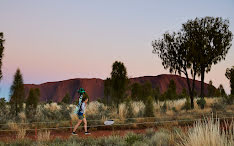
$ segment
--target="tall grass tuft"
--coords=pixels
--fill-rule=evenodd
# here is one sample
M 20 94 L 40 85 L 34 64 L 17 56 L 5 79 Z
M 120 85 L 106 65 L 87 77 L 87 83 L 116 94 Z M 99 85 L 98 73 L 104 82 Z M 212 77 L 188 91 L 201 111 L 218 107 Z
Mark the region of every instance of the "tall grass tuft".
M 44 141 L 49 141 L 50 139 L 50 131 L 40 131 L 39 130 L 37 139 L 39 142 Z
M 210 119 L 206 119 L 203 121 L 199 121 L 195 122 L 194 127 L 190 129 L 189 128 L 188 135 L 186 136 L 181 136 L 182 142 L 178 144 L 180 145 L 187 146 L 196 146 L 200 145 L 209 146 L 233 146 L 234 144 L 233 122 L 232 122 L 231 126 L 225 126 L 226 132 L 225 130 L 220 128 L 220 119 L 216 120 L 213 118 Z

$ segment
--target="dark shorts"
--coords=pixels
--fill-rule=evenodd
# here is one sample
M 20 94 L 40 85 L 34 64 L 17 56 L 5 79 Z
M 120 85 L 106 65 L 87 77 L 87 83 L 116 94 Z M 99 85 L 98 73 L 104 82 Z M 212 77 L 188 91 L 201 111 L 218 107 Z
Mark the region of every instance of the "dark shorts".
M 82 120 L 85 118 L 85 114 L 77 114 L 79 119 Z

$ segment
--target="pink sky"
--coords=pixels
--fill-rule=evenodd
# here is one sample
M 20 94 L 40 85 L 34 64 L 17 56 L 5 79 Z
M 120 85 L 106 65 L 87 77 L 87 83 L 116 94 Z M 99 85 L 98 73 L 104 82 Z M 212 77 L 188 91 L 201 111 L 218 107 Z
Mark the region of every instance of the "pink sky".
M 230 19 L 230 30 L 234 33 L 234 15 L 233 2 L 228 0 L 224 1 L 202 1 L 190 2 L 183 0 L 178 2 L 152 1 L 145 2 L 139 1 L 99 2 L 55 1 L 39 1 L 35 2 L 25 1 L 16 2 L 10 1 L 1 2 L 0 8 L 1 10 L 0 21 L 0 32 L 4 32 L 4 38 L 6 38 L 3 62 L 3 78 L 1 82 L 0 97 L 7 97 L 9 93 L 9 89 L 12 82 L 15 71 L 19 67 L 23 74 L 24 82 L 37 84 L 49 81 L 55 81 L 64 80 L 72 78 L 100 78 L 104 79 L 110 76 L 111 68 L 112 63 L 116 60 L 124 62 L 128 72 L 129 77 L 165 74 L 170 73 L 162 68 L 160 59 L 156 55 L 152 54 L 152 49 L 151 42 L 156 39 L 160 38 L 164 32 L 168 31 L 170 32 L 180 30 L 181 24 L 196 17 L 211 16 L 219 16 Z M 223 84 L 227 92 L 230 93 L 229 82 L 224 75 L 226 68 L 233 66 L 234 60 L 234 51 L 232 46 L 225 60 L 212 67 L 212 71 L 205 75 L 205 82 L 212 80 L 216 88 L 219 84 Z M 223 11 L 216 11 L 221 8 Z

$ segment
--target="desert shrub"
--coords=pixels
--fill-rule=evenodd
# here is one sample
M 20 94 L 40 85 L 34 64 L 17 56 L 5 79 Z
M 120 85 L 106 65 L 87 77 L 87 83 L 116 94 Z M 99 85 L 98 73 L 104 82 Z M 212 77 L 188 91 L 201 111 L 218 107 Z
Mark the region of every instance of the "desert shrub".
M 202 109 L 204 109 L 206 102 L 204 98 L 201 98 L 197 100 L 197 102 L 198 106 Z
M 38 134 L 37 140 L 40 141 L 49 141 L 50 139 L 50 131 L 39 131 Z
M 9 118 L 10 114 L 10 111 L 7 105 L 5 98 L 0 98 L 0 123 L 5 123 L 9 120 L 10 116 Z
M 228 135 L 223 131 L 223 133 L 221 128 L 220 130 L 220 122 L 219 120 L 215 120 L 212 118 L 211 120 L 197 121 L 192 128 L 191 127 L 186 135 L 187 136 L 182 136 L 182 140 L 181 143 L 178 144 L 186 146 L 188 145 L 191 146 L 205 145 L 203 146 L 217 146 L 215 145 L 222 146 L 230 146 L 234 145 L 234 140 L 233 138 L 234 134 L 233 132 L 227 133 Z M 226 131 L 230 131 L 234 130 L 232 126 L 228 126 L 230 127 L 226 127 Z
M 23 138 L 25 139 L 18 139 L 14 140 L 9 143 L 10 146 L 20 146 L 18 145 L 23 146 L 31 146 L 33 144 L 33 140 L 32 140 L 28 138 Z
M 170 142 L 170 133 L 166 131 L 162 130 L 157 132 L 150 138 L 149 145 L 158 146 L 168 146 Z
M 115 146 L 114 145 L 122 146 L 126 145 L 126 143 L 123 139 L 123 138 L 117 135 L 113 135 L 113 136 L 106 137 L 102 139 L 101 138 L 99 142 L 100 144 L 101 145 Z
M 146 140 L 142 141 L 136 141 L 134 144 L 133 142 L 133 146 L 149 146 L 148 141 Z
M 147 117 L 154 117 L 154 113 L 153 98 L 150 96 L 149 95 L 146 101 L 145 108 L 144 116 Z
M 132 145 L 136 142 L 139 141 L 143 141 L 144 137 L 142 135 L 133 133 L 132 132 L 128 132 L 130 133 L 127 133 L 125 137 L 125 142 L 126 140 L 127 145 Z
M 155 134 L 155 132 L 153 128 L 148 128 L 150 129 L 146 129 L 146 134 L 145 132 L 146 137 L 150 138 L 151 137 Z
M 191 109 L 191 104 L 190 100 L 188 96 L 186 96 L 186 100 L 184 104 L 181 109 L 182 110 L 186 110 L 186 111 L 190 109 Z
M 178 112 L 175 107 L 172 107 L 172 111 L 176 113 Z
M 129 121 L 127 122 L 133 122 L 134 120 L 135 119 L 130 119 L 134 117 L 133 109 L 130 98 L 128 98 L 126 102 L 126 109 L 127 113 L 126 114 L 126 118 L 131 118 L 127 120 Z
M 218 111 L 224 111 L 225 109 L 225 104 L 224 104 L 220 102 L 216 102 L 212 104 L 211 103 L 212 112 L 214 112 L 214 113 Z
M 230 94 L 232 95 L 224 96 L 223 99 L 223 103 L 228 104 L 226 105 L 230 105 L 234 103 L 234 95 Z
M 126 104 L 125 103 L 121 103 L 120 105 L 119 103 L 118 111 L 120 120 L 121 119 L 125 119 L 126 117 L 127 112 L 126 111 Z
M 161 107 L 160 105 L 160 110 L 162 113 L 166 113 L 167 109 L 167 103 L 165 101 L 164 103 Z
M 144 114 L 145 104 L 141 101 L 133 101 L 131 104 L 133 109 L 133 113 L 135 117 L 142 117 Z

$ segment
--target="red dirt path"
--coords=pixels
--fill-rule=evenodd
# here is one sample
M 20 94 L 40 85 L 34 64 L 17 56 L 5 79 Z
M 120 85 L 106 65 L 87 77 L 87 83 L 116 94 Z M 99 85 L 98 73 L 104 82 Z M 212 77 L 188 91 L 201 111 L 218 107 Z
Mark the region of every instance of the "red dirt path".
M 88 137 L 98 138 L 101 137 L 106 137 L 112 135 L 118 135 L 123 136 L 127 133 L 129 132 L 140 133 L 145 133 L 145 129 L 133 129 L 129 130 L 129 129 L 127 130 L 104 130 L 90 131 L 91 134 L 90 135 L 86 135 L 85 136 L 84 131 L 77 132 L 77 137 L 87 138 Z M 51 131 L 50 136 L 51 139 L 60 138 L 62 139 L 66 139 L 73 135 L 68 131 Z M 10 141 L 14 139 L 16 139 L 16 133 L 6 133 L 4 134 L 0 134 L 0 141 L 4 141 L 5 142 Z M 36 140 L 34 131 L 33 132 L 27 133 L 25 137 L 28 138 L 35 140 Z

